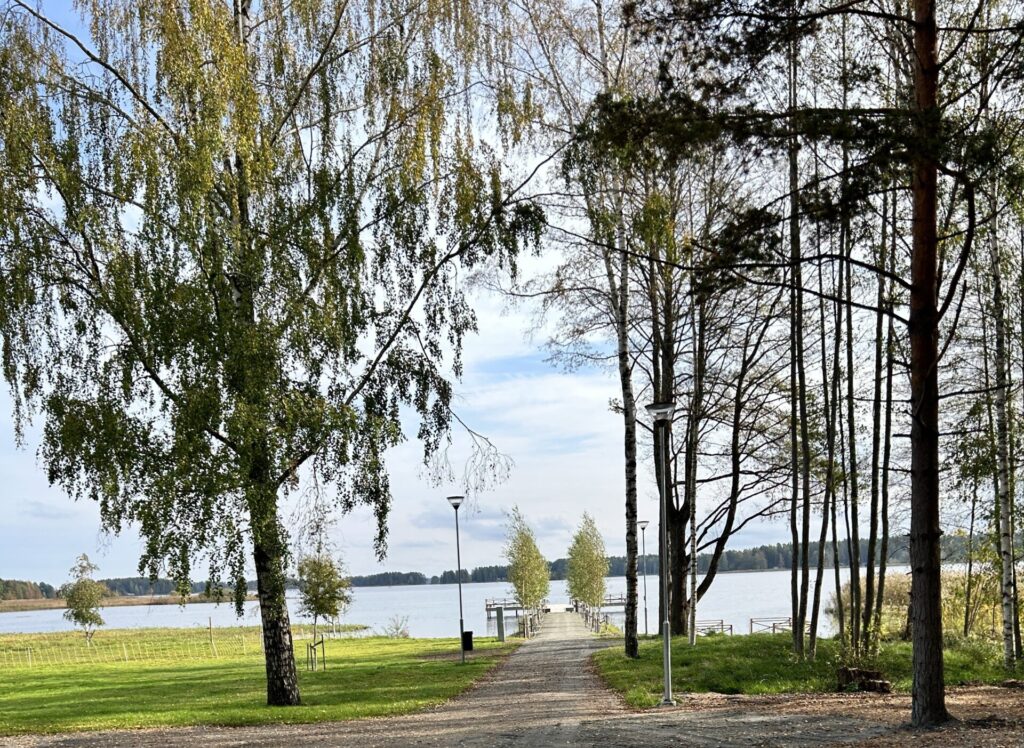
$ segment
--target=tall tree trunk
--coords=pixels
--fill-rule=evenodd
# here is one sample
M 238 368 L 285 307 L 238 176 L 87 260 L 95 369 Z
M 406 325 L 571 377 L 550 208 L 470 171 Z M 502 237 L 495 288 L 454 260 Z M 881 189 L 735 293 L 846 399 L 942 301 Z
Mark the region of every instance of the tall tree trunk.
M 937 161 L 933 150 L 941 129 L 941 115 L 938 104 L 938 35 L 934 0 L 914 0 L 914 127 L 915 145 L 911 162 L 913 211 L 910 307 L 909 323 L 911 399 L 911 506 L 910 539 L 913 659 L 912 724 L 917 727 L 941 724 L 950 718 L 945 705 L 942 627 L 939 486 L 938 358 L 937 257 Z
M 857 655 L 857 633 L 860 629 L 853 625 L 859 619 L 853 612 L 854 570 L 853 563 L 854 553 L 851 527 L 850 510 L 850 486 L 849 476 L 842 482 L 843 492 L 843 517 L 846 534 L 847 565 L 850 573 L 850 609 L 848 617 L 849 628 L 845 644 L 853 655 Z M 844 466 L 849 464 L 847 453 L 846 409 L 840 408 L 839 416 L 840 428 L 840 461 Z
M 860 642 L 861 586 L 860 571 L 859 508 L 859 481 L 857 451 L 854 380 L 855 376 L 854 357 L 852 288 L 852 267 L 853 239 L 848 211 L 844 210 L 840 221 L 840 245 L 845 258 L 846 333 L 847 417 L 849 464 L 848 462 L 849 504 L 850 596 L 850 643 L 854 654 L 858 654 Z M 844 110 L 848 108 L 847 45 L 847 15 L 842 16 L 842 97 Z M 848 146 L 844 143 L 842 150 L 842 189 L 845 194 L 850 162 Z
M 1010 339 L 1010 331 L 1007 331 L 1006 336 L 1010 349 L 1006 357 L 1007 381 L 1007 402 L 1006 407 L 1008 423 L 1007 432 L 1009 447 L 1009 463 L 1008 496 L 1010 523 L 1009 533 L 1010 537 L 1010 552 L 1012 619 L 1014 634 L 1014 650 L 1017 661 L 1022 658 L 1021 646 L 1022 648 L 1016 571 L 1017 549 L 1015 526 L 1015 499 L 1017 491 L 1017 469 L 1018 465 L 1016 428 L 1017 420 L 1014 414 L 1014 407 L 1010 394 L 1017 389 L 1013 377 L 1012 356 L 1012 343 Z
M 818 543 L 818 554 L 809 635 L 808 654 L 810 659 L 815 659 L 820 605 L 828 538 L 829 521 L 835 514 L 834 507 L 835 485 L 835 438 L 838 398 L 840 337 L 837 330 L 834 339 L 832 375 L 830 379 L 829 373 L 826 337 L 825 299 L 823 295 L 819 300 L 819 309 L 821 370 L 826 418 L 826 468 L 821 527 Z M 818 277 L 819 288 L 824 290 L 822 272 L 819 264 Z
M 984 294 L 979 290 L 979 308 L 984 310 L 981 320 L 982 369 L 984 388 L 984 399 L 987 433 L 988 438 L 995 441 L 997 445 L 993 456 L 994 464 L 989 476 L 992 486 L 993 508 L 991 516 L 991 529 L 996 541 L 997 554 L 1001 545 L 1000 530 L 1000 501 L 1001 491 L 1000 487 L 998 434 L 995 399 L 993 395 L 995 388 L 993 381 L 995 375 L 992 371 L 995 362 L 990 343 L 989 317 L 994 316 L 994 310 L 988 306 L 988 296 L 993 294 L 993 289 L 986 284 L 984 288 Z M 1000 574 L 1000 591 L 1002 591 L 1002 578 Z M 993 630 L 996 623 L 993 619 Z M 1000 564 L 1002 559 L 1000 553 Z
M 675 502 L 670 498 L 669 515 L 669 540 L 671 571 L 670 582 L 669 611 L 670 629 L 672 636 L 682 636 L 687 634 L 686 626 L 688 621 L 687 568 L 688 558 L 686 538 L 688 507 L 672 506 Z
M 694 380 L 690 411 L 690 422 L 686 460 L 686 477 L 685 481 L 686 499 L 684 503 L 689 509 L 688 515 L 690 550 L 689 554 L 690 588 L 691 594 L 688 603 L 688 617 L 687 630 L 690 645 L 695 645 L 696 641 L 697 573 L 696 519 L 698 453 L 700 424 L 702 419 L 704 390 L 706 341 L 706 301 L 701 294 L 696 302 L 693 317 L 694 331 Z
M 841 649 L 845 651 L 847 639 L 845 629 L 845 616 L 841 577 L 841 562 L 838 537 L 837 506 L 837 498 L 834 492 L 831 504 L 832 548 L 834 581 L 834 591 L 836 602 L 836 614 L 839 631 L 839 638 Z
M 881 519 L 881 544 L 879 556 L 879 568 L 875 610 L 875 631 L 880 633 L 888 557 L 889 521 L 889 476 L 891 461 L 892 411 L 893 380 L 895 360 L 895 336 L 894 321 L 891 315 L 894 303 L 895 284 L 891 279 L 885 308 L 890 312 L 886 333 L 886 369 L 884 439 L 880 493 L 881 503 L 880 511 Z M 897 243 L 898 192 L 894 186 L 892 200 L 892 218 L 891 241 L 889 256 L 889 272 L 895 275 L 895 262 Z M 875 643 L 877 647 L 879 637 L 875 636 Z
M 1014 621 L 1016 656 L 1018 660 L 1024 659 L 1024 646 L 1022 646 L 1020 605 L 1018 578 L 1016 567 L 1017 557 L 1013 556 L 1013 587 Z M 1020 343 L 1022 372 L 1024 372 L 1024 265 L 1018 274 L 1019 282 L 1018 299 L 1019 297 Z M 1011 512 L 1011 538 L 1016 539 L 1017 535 L 1016 526 L 1016 481 L 1010 496 Z M 1024 260 L 1024 223 L 1020 223 L 1019 232 L 1022 260 Z
M 965 587 L 965 598 L 963 632 L 965 638 L 969 636 L 972 622 L 971 610 L 972 606 L 973 584 L 974 542 L 976 511 L 978 498 L 977 483 L 975 479 L 972 483 L 972 495 L 967 546 L 967 563 Z
M 997 473 L 996 477 L 1001 569 L 1001 596 L 1003 651 L 1004 666 L 1008 669 L 1013 669 L 1015 661 L 1012 545 L 1010 508 L 1007 397 L 1008 384 L 1007 379 L 1006 344 L 1001 266 L 998 248 L 998 219 L 991 226 L 990 244 L 993 279 L 993 313 L 995 330 L 995 362 L 996 376 L 995 397 L 997 452 Z M 996 210 L 996 194 L 993 190 L 993 209 Z
M 802 656 L 803 642 L 802 633 L 798 625 L 800 605 L 799 589 L 800 549 L 801 541 L 798 522 L 799 492 L 798 410 L 795 317 L 796 304 L 795 299 L 795 290 L 791 289 L 790 298 L 790 320 L 791 326 L 790 343 L 791 347 L 790 372 L 790 430 L 791 492 L 789 517 L 792 549 L 790 582 L 791 594 L 792 648 L 795 653 Z
M 845 264 L 846 336 L 846 417 L 848 460 L 849 508 L 849 523 L 848 527 L 850 578 L 850 642 L 855 654 L 859 652 L 861 603 L 859 511 L 859 476 L 857 452 L 855 393 L 854 385 L 855 373 L 852 315 L 852 253 L 853 245 L 848 218 L 844 218 L 841 232 L 847 260 Z M 848 163 L 848 155 L 844 150 L 844 174 Z
M 803 472 L 800 457 L 800 437 L 806 430 L 806 423 L 801 423 L 805 401 L 801 379 L 802 369 L 802 327 L 800 249 L 798 142 L 795 131 L 790 135 L 788 145 L 790 214 L 789 218 L 791 279 L 790 314 L 791 357 L 790 362 L 790 386 L 791 394 L 790 411 L 791 467 L 792 473 L 790 515 L 790 527 L 793 550 L 791 574 L 791 609 L 793 650 L 801 658 L 804 654 L 802 612 L 806 610 L 806 575 L 801 582 L 800 572 L 804 569 L 807 534 L 801 535 L 798 519 L 800 504 L 800 477 Z M 796 111 L 796 89 L 798 69 L 798 43 L 795 38 L 790 42 L 788 71 L 789 105 L 790 111 Z
M 878 537 L 880 477 L 882 377 L 883 363 L 883 308 L 885 300 L 885 277 L 879 272 L 876 277 L 877 287 L 877 306 L 875 324 L 874 369 L 872 412 L 871 476 L 869 520 L 869 528 L 863 610 L 862 639 L 863 650 L 868 653 L 872 648 L 872 623 L 874 616 L 875 572 Z M 883 192 L 881 241 L 879 246 L 878 265 L 880 270 L 886 268 L 886 259 L 888 220 L 888 191 Z
M 803 311 L 802 274 L 798 272 L 797 303 L 798 320 L 797 329 L 798 351 L 797 349 L 801 456 L 802 490 L 802 514 L 801 579 L 799 621 L 794 622 L 794 626 L 798 628 L 800 643 L 800 654 L 804 649 L 804 637 L 806 629 L 810 572 L 809 568 L 811 497 L 810 479 L 811 471 L 811 452 L 804 352 Z
M 668 585 L 659 584 L 659 632 L 661 622 L 668 620 L 672 590 L 672 579 L 671 542 L 669 538 L 671 525 L 672 503 L 668 495 L 663 495 L 665 483 L 664 471 L 669 469 L 668 462 L 668 453 L 663 447 L 663 432 L 655 423 L 652 433 L 653 452 L 656 482 L 659 490 L 659 501 L 665 504 L 665 511 L 663 515 L 667 531 L 662 532 L 660 526 L 658 533 L 659 563 L 658 568 L 659 580 L 662 574 L 667 575 Z M 658 275 L 656 261 L 652 250 L 647 257 L 647 294 L 650 313 L 652 356 L 651 354 L 651 381 L 654 400 L 661 403 L 664 388 L 661 364 L 662 360 L 661 350 L 664 343 L 661 326 L 660 303 L 658 293 Z M 667 589 L 668 597 L 664 594 Z
M 842 420 L 842 412 L 838 404 L 838 384 L 840 376 L 840 359 L 842 340 L 844 305 L 838 300 L 841 296 L 841 292 L 836 294 L 837 300 L 834 306 L 835 321 L 834 326 L 833 361 L 833 399 L 831 411 L 833 415 L 832 432 L 832 463 L 835 463 L 835 447 L 837 436 L 841 446 L 843 441 Z M 841 565 L 838 536 L 837 506 L 838 498 L 835 485 L 833 486 L 831 506 L 832 545 L 835 594 L 840 645 L 845 652 L 847 644 L 844 603 L 842 594 Z M 841 268 L 839 279 L 834 281 L 833 286 L 842 286 Z M 843 479 L 844 507 L 847 485 Z M 840 464 L 845 464 L 845 457 L 841 454 Z
M 252 529 L 254 558 L 261 618 L 267 685 L 267 704 L 273 706 L 299 705 L 300 699 L 289 615 L 286 603 L 284 563 L 286 552 L 283 529 L 280 525 L 276 510 L 276 492 L 263 481 L 262 488 L 253 489 L 249 500 Z M 257 463 L 252 470 L 262 472 L 264 468 Z
M 621 215 L 616 239 L 619 245 L 618 260 L 618 280 L 612 256 L 606 252 L 604 258 L 610 300 L 613 306 L 616 331 L 618 369 L 623 408 L 625 475 L 626 563 L 626 596 L 624 646 L 626 657 L 638 658 L 638 617 L 637 556 L 638 552 L 637 527 L 636 404 L 633 389 L 628 347 L 629 283 L 629 254 L 626 250 L 623 225 Z
M 667 506 L 670 570 L 669 602 L 670 626 L 672 635 L 685 635 L 687 618 L 685 614 L 687 602 L 686 587 L 686 564 L 687 558 L 685 534 L 688 513 L 687 507 L 680 505 L 678 494 L 678 456 L 672 452 L 672 421 L 664 431 L 666 443 L 663 447 L 667 456 L 664 467 L 669 472 Z M 675 298 L 675 277 L 671 266 L 663 265 L 653 277 L 652 283 L 660 295 L 659 310 L 661 314 L 660 383 L 659 402 L 675 402 L 676 318 L 673 302 Z M 697 426 L 691 413 L 686 424 L 687 434 Z M 689 439 L 683 439 L 684 449 Z

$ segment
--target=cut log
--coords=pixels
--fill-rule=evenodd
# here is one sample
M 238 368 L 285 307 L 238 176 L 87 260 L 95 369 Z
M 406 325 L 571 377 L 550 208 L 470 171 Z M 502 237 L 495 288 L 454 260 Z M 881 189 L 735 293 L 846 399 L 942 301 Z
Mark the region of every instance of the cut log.
M 838 670 L 838 691 L 845 691 L 855 690 L 882 693 L 890 693 L 892 689 L 891 683 L 884 679 L 880 671 L 855 668 L 843 667 Z

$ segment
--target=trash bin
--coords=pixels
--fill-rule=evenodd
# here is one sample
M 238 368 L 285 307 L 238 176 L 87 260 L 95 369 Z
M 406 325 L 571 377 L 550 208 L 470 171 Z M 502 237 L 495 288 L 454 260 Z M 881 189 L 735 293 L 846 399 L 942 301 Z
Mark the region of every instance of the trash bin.
M 464 631 L 462 634 L 462 651 L 473 651 L 473 631 Z

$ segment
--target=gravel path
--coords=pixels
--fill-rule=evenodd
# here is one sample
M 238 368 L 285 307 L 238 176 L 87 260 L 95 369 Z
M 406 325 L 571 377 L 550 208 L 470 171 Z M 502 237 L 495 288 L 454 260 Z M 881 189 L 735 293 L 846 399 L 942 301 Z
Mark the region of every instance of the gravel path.
M 522 646 L 472 690 L 431 710 L 401 717 L 303 725 L 273 725 L 235 728 L 203 727 L 19 737 L 10 744 L 21 747 L 52 746 L 212 746 L 216 748 L 245 745 L 382 746 L 598 746 L 612 748 L 635 746 L 684 746 L 726 748 L 745 746 L 823 746 L 861 744 L 873 746 L 1024 746 L 1024 711 L 1021 694 L 993 688 L 951 689 L 950 710 L 969 718 L 936 732 L 909 733 L 904 725 L 909 713 L 909 697 L 902 695 L 881 697 L 863 694 L 792 695 L 765 697 L 726 696 L 715 694 L 679 695 L 679 707 L 636 712 L 626 707 L 618 696 L 606 689 L 591 670 L 589 655 L 610 642 L 593 637 L 574 613 L 550 613 L 537 637 Z

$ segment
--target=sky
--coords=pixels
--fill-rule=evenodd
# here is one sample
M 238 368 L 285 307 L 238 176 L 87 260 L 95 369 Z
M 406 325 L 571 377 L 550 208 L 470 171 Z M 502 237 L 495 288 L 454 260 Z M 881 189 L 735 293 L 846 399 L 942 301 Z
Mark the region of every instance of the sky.
M 541 550 L 549 559 L 564 557 L 584 510 L 594 515 L 610 555 L 625 554 L 624 471 L 621 416 L 609 411 L 609 401 L 620 396 L 615 370 L 563 371 L 546 361 L 544 330 L 531 335 L 536 310 L 528 306 L 511 308 L 495 293 L 480 288 L 471 294 L 480 329 L 464 343 L 464 375 L 455 390 L 457 415 L 515 462 L 506 482 L 474 498 L 460 509 L 463 568 L 503 563 L 505 513 L 517 504 L 534 530 Z M 49 486 L 37 454 L 41 421 L 27 428 L 22 445 L 16 445 L 8 391 L 0 387 L 0 577 L 62 583 L 78 554 L 85 552 L 100 568 L 101 577 L 135 576 L 142 545 L 132 527 L 115 537 L 101 532 L 97 506 L 89 502 L 74 502 L 58 487 Z M 389 555 L 381 562 L 372 547 L 377 524 L 368 509 L 359 509 L 338 518 L 331 539 L 352 575 L 388 571 L 421 571 L 429 576 L 456 567 L 453 511 L 444 497 L 461 491 L 459 484 L 435 485 L 423 471 L 421 445 L 411 439 L 387 455 L 393 496 L 389 525 Z M 650 520 L 648 551 L 656 552 L 658 505 L 650 452 L 640 445 L 638 517 Z M 785 540 L 785 526 L 755 522 L 732 542 L 735 548 Z M 452 465 L 457 476 L 468 453 L 468 438 L 455 426 Z M 550 254 L 523 266 L 526 273 L 550 267 L 555 259 Z M 58 6 L 49 9 L 60 22 L 76 28 L 77 20 Z M 406 422 L 406 434 L 415 435 L 415 421 Z M 291 510 L 287 505 L 282 513 L 287 521 Z
M 517 504 L 534 530 L 541 550 L 549 560 L 564 556 L 584 510 L 594 515 L 610 556 L 625 554 L 622 417 L 610 411 L 608 401 L 618 396 L 617 374 L 611 370 L 563 371 L 546 361 L 543 332 L 530 336 L 534 310 L 527 307 L 509 309 L 501 297 L 482 289 L 473 296 L 479 319 L 479 333 L 466 339 L 464 376 L 456 387 L 456 409 L 469 426 L 486 435 L 515 462 L 506 482 L 478 496 L 459 510 L 463 568 L 502 563 L 506 511 Z M 131 528 L 116 537 L 101 533 L 97 506 L 89 502 L 74 502 L 58 487 L 50 487 L 37 456 L 40 422 L 27 430 L 23 446 L 15 445 L 9 394 L 4 390 L 0 397 L 0 481 L 4 522 L 0 523 L 0 578 L 27 579 L 57 584 L 65 581 L 76 555 L 85 552 L 100 568 L 100 577 L 134 576 L 142 545 Z M 369 510 L 358 509 L 337 519 L 331 538 L 351 574 L 369 574 L 384 571 L 421 571 L 429 576 L 456 567 L 454 514 L 445 496 L 462 491 L 459 483 L 435 485 L 422 467 L 422 447 L 412 438 L 387 454 L 393 494 L 387 559 L 377 561 L 373 546 L 375 522 Z M 649 452 L 640 446 L 639 516 L 651 520 L 647 550 L 656 553 L 657 498 Z M 783 541 L 786 529 L 780 524 L 755 523 L 731 547 Z M 460 475 L 469 439 L 455 427 L 451 467 Z M 415 434 L 415 422 L 408 422 L 406 433 Z

